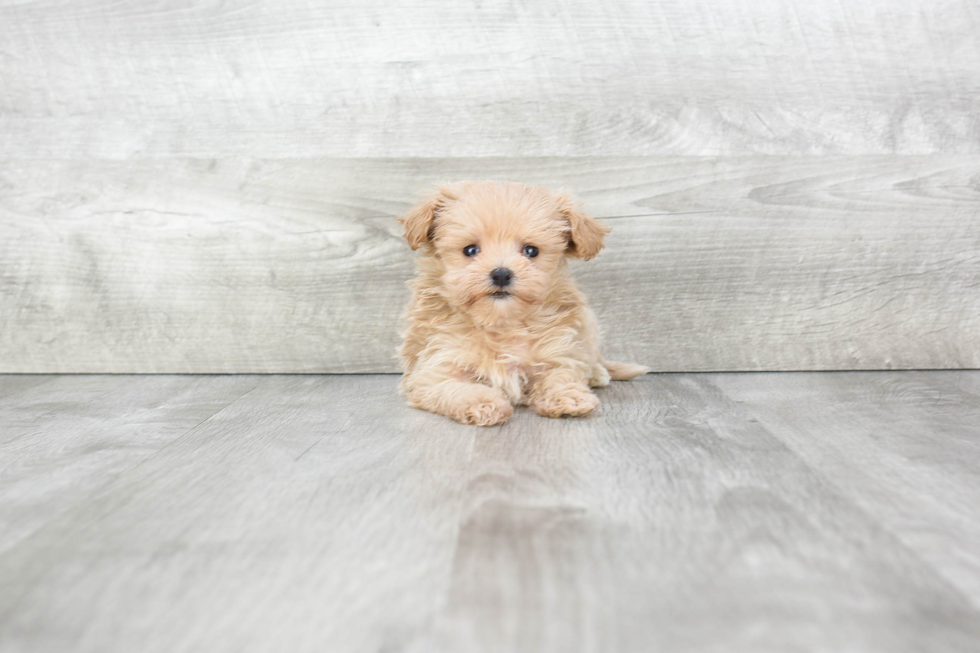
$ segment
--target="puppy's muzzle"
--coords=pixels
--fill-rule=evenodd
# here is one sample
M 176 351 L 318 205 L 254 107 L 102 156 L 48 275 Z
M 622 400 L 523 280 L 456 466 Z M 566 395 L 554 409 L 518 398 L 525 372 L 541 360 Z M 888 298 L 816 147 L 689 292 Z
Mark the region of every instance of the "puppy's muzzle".
M 513 275 L 511 269 L 501 267 L 493 270 L 489 275 L 492 283 L 499 288 L 505 288 L 512 283 Z

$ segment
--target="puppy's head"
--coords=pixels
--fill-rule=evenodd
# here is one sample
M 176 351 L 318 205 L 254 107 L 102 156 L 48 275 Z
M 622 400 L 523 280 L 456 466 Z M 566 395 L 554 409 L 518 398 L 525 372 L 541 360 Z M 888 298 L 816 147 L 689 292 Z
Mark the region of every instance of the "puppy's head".
M 542 304 L 558 280 L 562 278 L 566 255 L 591 260 L 602 248 L 607 228 L 579 210 L 568 196 L 542 188 L 502 182 L 464 182 L 440 187 L 401 218 L 407 241 L 413 249 L 420 249 L 438 261 L 440 292 L 453 306 L 485 324 L 505 322 L 520 318 L 530 307 Z

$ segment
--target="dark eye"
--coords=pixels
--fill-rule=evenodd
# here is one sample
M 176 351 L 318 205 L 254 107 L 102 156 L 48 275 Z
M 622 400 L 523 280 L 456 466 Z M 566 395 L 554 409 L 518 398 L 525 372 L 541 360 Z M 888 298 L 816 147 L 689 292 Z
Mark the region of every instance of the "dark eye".
M 539 252 L 538 248 L 532 245 L 525 245 L 523 249 L 524 255 L 530 258 L 534 258 L 534 257 L 538 256 Z
M 466 257 L 472 257 L 476 255 L 479 251 L 479 247 L 474 244 L 466 246 L 463 250 L 463 252 Z

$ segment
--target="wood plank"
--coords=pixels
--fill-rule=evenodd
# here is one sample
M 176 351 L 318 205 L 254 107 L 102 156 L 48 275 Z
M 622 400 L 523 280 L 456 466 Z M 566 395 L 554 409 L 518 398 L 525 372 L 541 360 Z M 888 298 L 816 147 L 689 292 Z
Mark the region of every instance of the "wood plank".
M 602 390 L 601 413 L 582 420 L 545 420 L 521 408 L 505 427 L 483 430 L 407 408 L 397 396 L 395 376 L 251 377 L 257 387 L 54 517 L 0 556 L 0 650 L 96 652 L 201 650 L 216 651 L 528 651 L 723 651 L 727 653 L 798 650 L 973 651 L 980 635 L 980 615 L 957 588 L 849 493 L 824 479 L 825 466 L 811 466 L 704 375 L 653 375 Z M 175 377 L 66 377 L 55 382 L 54 404 L 24 403 L 21 416 L 52 426 L 45 433 L 23 433 L 41 447 L 85 404 L 110 427 L 123 392 L 147 399 L 150 387 L 170 391 L 171 416 L 179 420 L 181 402 L 228 400 L 227 379 Z M 909 407 L 934 400 L 937 388 L 907 373 L 878 373 L 853 386 L 886 386 Z M 898 475 L 921 468 L 901 441 L 882 439 L 883 461 Z M 918 451 L 947 461 L 946 446 L 964 452 L 965 440 L 954 430 L 937 432 Z M 869 414 L 869 433 L 839 433 L 829 427 L 813 435 L 860 440 L 882 423 Z M 752 374 L 741 387 L 768 389 L 785 377 Z M 960 460 L 948 483 L 967 489 L 969 461 Z M 838 396 L 824 391 L 807 400 L 832 413 Z M 142 430 L 119 431 L 119 445 L 141 446 Z M 943 391 L 974 392 L 946 372 Z M 37 468 L 33 493 L 58 481 Z M 892 484 L 877 493 L 900 501 L 908 492 Z M 103 435 L 93 428 L 77 436 L 96 448 Z M 143 391 L 112 390 L 112 380 L 144 385 Z M 976 409 L 949 404 L 945 409 L 967 420 Z M 952 537 L 958 525 L 933 522 Z M 44 504 L 60 505 L 63 497 L 48 493 Z
M 228 404 L 256 386 L 256 377 L 199 377 L 59 376 L 8 398 L 0 408 L 0 533 L 0 553 L 11 548 L 65 511 L 84 504 L 93 494 Z
M 974 157 L 706 158 L 215 160 L 178 159 L 91 163 L 80 161 L 14 161 L 0 168 L 0 180 L 10 191 L 0 198 L 0 372 L 395 372 L 396 331 L 413 262 L 395 221 L 420 189 L 441 178 L 508 178 L 578 191 L 587 210 L 609 219 L 614 230 L 599 260 L 575 267 L 605 327 L 608 356 L 642 362 L 662 371 L 924 368 L 980 368 L 980 265 L 980 169 Z
M 651 376 L 602 391 L 605 407 L 596 419 L 545 422 L 525 412 L 501 430 L 477 434 L 473 475 L 468 490 L 449 599 L 430 636 L 418 642 L 412 651 L 779 651 L 800 650 L 915 651 L 932 648 L 971 651 L 980 637 L 980 622 L 968 601 L 877 523 L 874 513 L 863 512 L 714 386 L 711 378 L 692 375 Z M 746 386 L 761 377 L 760 387 L 778 383 L 778 376 L 746 376 Z M 822 396 L 811 403 L 821 407 L 828 398 Z
M 23 375 L 0 375 L 0 399 L 5 399 L 11 395 L 26 391 L 35 386 L 47 383 L 57 377 L 49 375 L 21 374 Z
M 258 377 L 258 387 L 42 528 L 0 557 L 0 649 L 7 651 L 215 651 L 387 651 L 425 626 L 446 591 L 459 520 L 460 500 L 474 429 L 445 429 L 445 419 L 406 408 L 396 394 L 397 377 L 304 377 Z M 213 397 L 223 393 L 203 387 L 202 394 Z
M 975 608 L 980 605 L 980 460 L 980 373 L 911 372 L 898 375 L 863 373 L 768 375 L 764 376 L 722 375 L 711 379 L 741 404 L 748 414 L 768 428 L 839 491 L 882 524 L 972 601 Z
M 980 117 L 974 109 L 980 84 L 980 17 L 972 0 L 890 0 L 745 3 L 729 0 L 595 3 L 583 0 L 524 5 L 498 0 L 452 6 L 429 0 L 393 5 L 382 0 L 343 4 L 250 2 L 228 3 L 123 3 L 106 0 L 52 3 L 16 0 L 0 3 L 0 126 L 6 156 L 34 157 L 233 156 L 519 156 L 804 154 L 980 153 Z

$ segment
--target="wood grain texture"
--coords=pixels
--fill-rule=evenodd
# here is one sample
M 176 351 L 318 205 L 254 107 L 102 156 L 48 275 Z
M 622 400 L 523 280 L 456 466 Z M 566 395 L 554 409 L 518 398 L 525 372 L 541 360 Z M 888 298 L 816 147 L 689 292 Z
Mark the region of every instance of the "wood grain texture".
M 43 384 L 58 377 L 51 375 L 4 375 L 0 376 L 0 400 L 7 401 L 10 396 L 26 391 L 34 386 Z
M 3 533 L 0 551 L 15 545 L 61 513 L 83 503 L 112 480 L 177 439 L 187 431 L 256 386 L 255 377 L 163 377 L 98 376 L 81 378 L 57 377 L 5 398 L 0 406 L 0 529 Z
M 653 375 L 603 389 L 600 414 L 587 419 L 547 420 L 521 408 L 510 423 L 494 430 L 463 426 L 402 405 L 395 376 L 259 377 L 65 377 L 52 380 L 46 403 L 38 385 L 14 404 L 22 424 L 38 423 L 40 431 L 22 431 L 17 440 L 46 450 L 59 436 L 76 444 L 61 460 L 41 457 L 23 478 L 21 495 L 35 495 L 46 523 L 6 547 L 9 532 L 0 529 L 0 649 L 13 652 L 254 651 L 562 652 L 805 651 L 973 652 L 980 641 L 979 593 L 965 578 L 977 578 L 980 559 L 966 551 L 976 523 L 973 505 L 980 473 L 973 422 L 980 404 L 980 372 L 885 372 L 870 374 Z M 101 445 L 103 432 L 115 432 L 115 447 L 145 448 L 140 413 L 180 436 L 66 505 L 53 470 Z M 196 425 L 186 419 L 199 405 L 225 406 Z M 73 428 L 82 408 L 91 428 Z
M 8 1 L 0 4 L 0 128 L 4 156 L 37 157 L 229 156 L 310 157 L 519 156 L 803 154 L 980 153 L 980 117 L 974 109 L 980 92 L 980 16 L 972 0 L 771 1 L 750 3 L 731 0 L 597 3 L 583 0 L 524 4 L 501 0 L 447 5 L 430 0 L 394 4 L 380 0 L 352 4 L 254 1 L 222 2 Z
M 413 263 L 394 218 L 434 179 L 504 178 L 575 190 L 589 210 L 614 226 L 605 252 L 595 261 L 575 267 L 605 330 L 608 356 L 644 363 L 662 371 L 923 368 L 980 368 L 980 167 L 974 157 L 840 157 L 437 159 L 238 160 L 144 159 L 123 162 L 15 161 L 0 168 L 0 372 L 395 372 L 396 332 Z
M 914 372 L 884 376 L 872 373 L 804 374 L 762 376 L 722 375 L 711 380 L 742 405 L 743 409 L 784 440 L 808 465 L 820 471 L 843 495 L 864 509 L 973 602 L 974 607 L 980 607 L 980 476 L 980 377 L 976 374 L 951 375 Z
M 933 646 L 971 649 L 980 639 L 973 607 L 889 533 L 826 482 L 820 468 L 812 469 L 703 376 L 648 376 L 637 383 L 615 384 L 603 394 L 604 408 L 598 419 L 544 423 L 527 414 L 499 433 L 482 431 L 477 435 L 473 467 L 446 610 L 411 651 L 661 651 L 916 650 Z M 951 613 L 941 624 L 929 616 L 935 600 Z M 949 537 L 966 536 L 961 524 L 946 524 Z M 898 476 L 904 470 L 896 463 L 890 470 Z M 818 403 L 834 403 L 829 392 Z
M 0 649 L 14 651 L 270 651 L 388 651 L 425 625 L 440 604 L 451 570 L 466 463 L 472 448 L 473 431 L 458 431 L 431 438 L 435 417 L 405 408 L 395 394 L 396 378 L 390 377 L 261 377 L 257 388 L 195 427 L 78 506 L 54 519 L 0 557 Z

